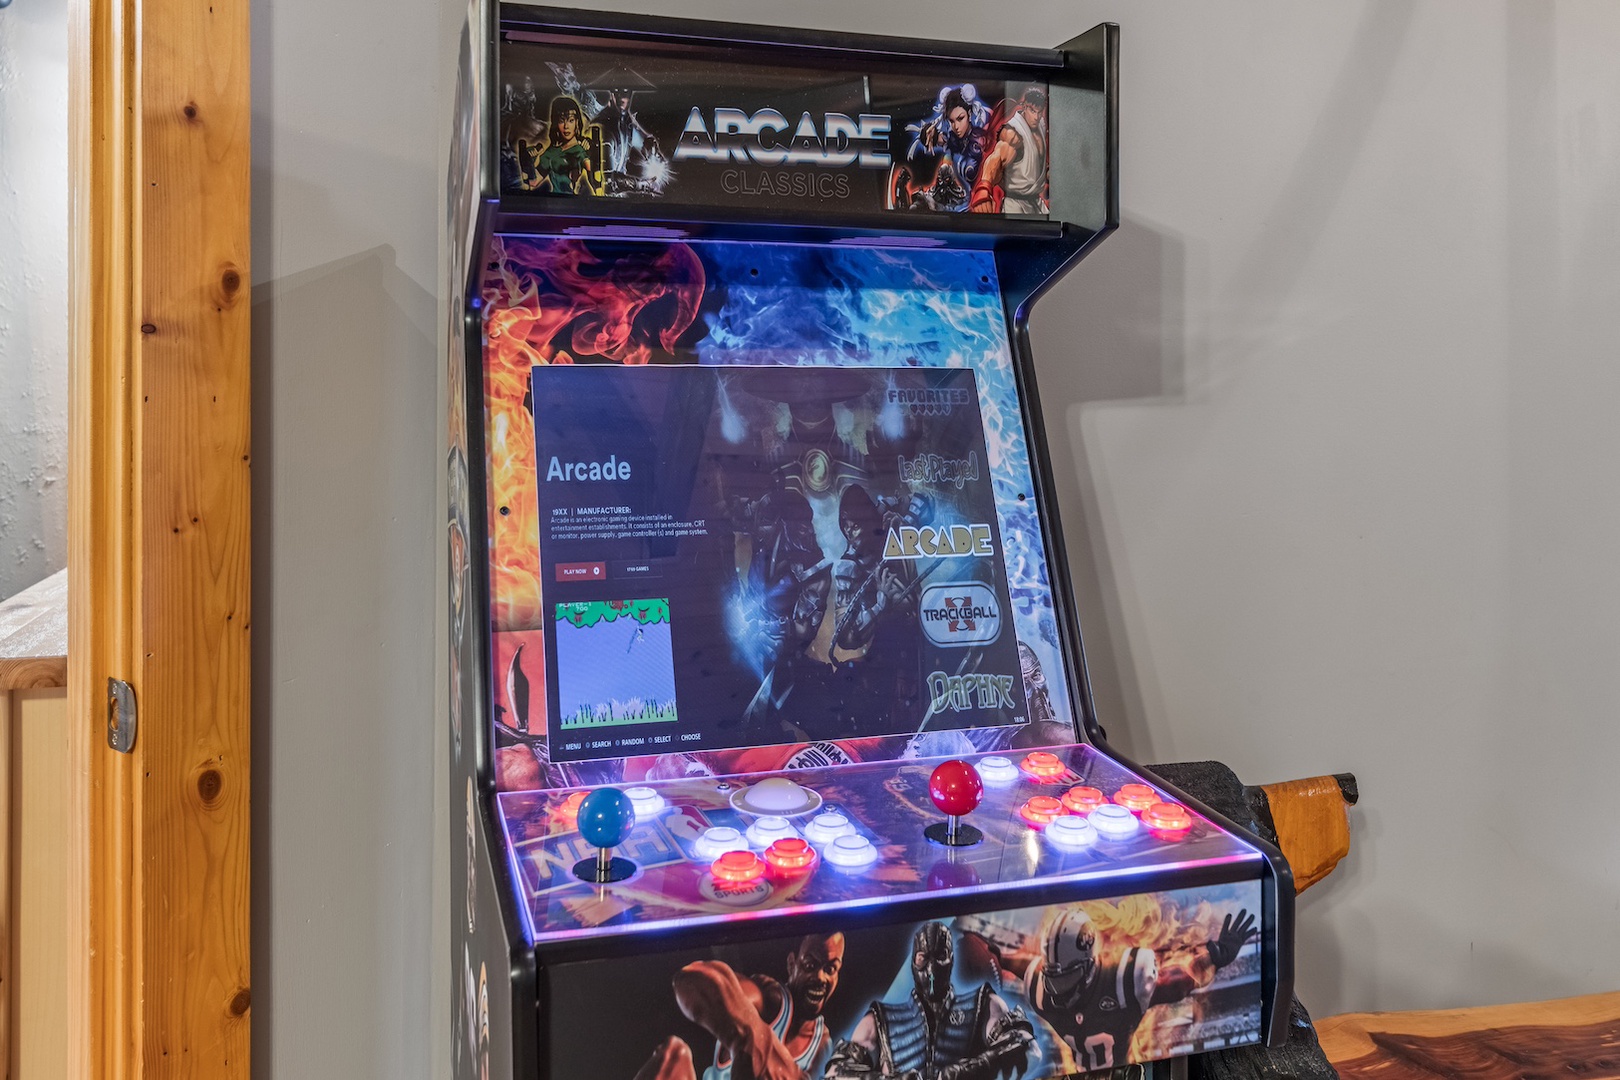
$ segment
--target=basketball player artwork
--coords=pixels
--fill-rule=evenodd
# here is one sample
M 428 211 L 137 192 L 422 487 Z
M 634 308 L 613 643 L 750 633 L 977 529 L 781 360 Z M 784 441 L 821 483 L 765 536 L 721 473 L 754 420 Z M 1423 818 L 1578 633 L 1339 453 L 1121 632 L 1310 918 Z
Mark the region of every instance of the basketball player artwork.
M 824 1075 L 832 1043 L 823 1011 L 837 987 L 847 948 L 843 933 L 804 936 L 786 958 L 786 976 L 780 980 L 767 974 L 740 974 L 721 960 L 700 960 L 685 966 L 672 980 L 673 993 L 683 1015 L 709 1033 L 714 1039 L 712 1062 L 703 1068 L 701 1080 L 793 1080 Z M 698 1067 L 688 1043 L 673 1035 L 662 1043 L 634 1080 L 696 1080 Z
M 912 137 L 904 162 L 897 162 L 891 175 L 890 208 L 897 209 L 1016 214 L 1047 214 L 1047 177 L 1046 92 L 1040 87 L 1028 86 L 1014 99 L 1005 99 L 992 107 L 980 98 L 975 83 L 941 87 L 931 115 L 906 126 Z

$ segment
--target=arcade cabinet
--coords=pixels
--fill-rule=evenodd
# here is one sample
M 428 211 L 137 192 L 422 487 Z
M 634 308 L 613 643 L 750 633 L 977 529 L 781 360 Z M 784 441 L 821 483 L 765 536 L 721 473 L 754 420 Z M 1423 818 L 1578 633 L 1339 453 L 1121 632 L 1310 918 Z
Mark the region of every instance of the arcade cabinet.
M 1089 691 L 1025 324 L 1034 301 L 1117 225 L 1116 27 L 1103 24 L 1052 50 L 885 38 L 476 3 L 464 38 L 450 192 L 450 509 L 455 1076 L 526 1080 L 742 1080 L 747 1077 L 940 1080 L 1171 1075 L 1159 1062 L 1283 1037 L 1291 995 L 1293 884 L 1277 850 L 1115 754 L 1104 741 Z

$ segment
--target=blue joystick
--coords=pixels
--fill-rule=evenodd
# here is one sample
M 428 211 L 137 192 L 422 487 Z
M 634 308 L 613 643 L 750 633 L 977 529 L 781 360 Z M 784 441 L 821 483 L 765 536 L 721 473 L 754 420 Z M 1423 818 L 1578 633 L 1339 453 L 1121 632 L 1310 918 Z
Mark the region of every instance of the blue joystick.
M 597 859 L 580 860 L 573 868 L 574 874 L 581 879 L 596 884 L 606 884 L 626 879 L 635 872 L 635 865 L 630 860 L 612 857 L 612 849 L 622 843 L 636 823 L 635 807 L 628 795 L 616 788 L 604 787 L 591 792 L 580 804 L 577 815 L 578 832 L 586 842 L 598 848 Z

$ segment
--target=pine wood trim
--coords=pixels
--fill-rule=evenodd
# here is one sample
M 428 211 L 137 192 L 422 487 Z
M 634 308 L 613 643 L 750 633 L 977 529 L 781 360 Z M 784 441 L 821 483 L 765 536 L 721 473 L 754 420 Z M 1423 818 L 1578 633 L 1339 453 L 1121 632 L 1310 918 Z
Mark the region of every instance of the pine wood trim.
M 68 689 L 76 826 L 73 937 L 82 947 L 68 964 L 73 990 L 73 1075 L 118 1080 L 174 1076 L 247 1077 L 249 1062 L 249 752 L 250 500 L 249 447 L 249 7 L 243 0 L 73 0 L 70 67 L 71 297 Z M 139 734 L 132 754 L 116 754 L 105 743 L 107 677 L 129 680 L 140 704 Z

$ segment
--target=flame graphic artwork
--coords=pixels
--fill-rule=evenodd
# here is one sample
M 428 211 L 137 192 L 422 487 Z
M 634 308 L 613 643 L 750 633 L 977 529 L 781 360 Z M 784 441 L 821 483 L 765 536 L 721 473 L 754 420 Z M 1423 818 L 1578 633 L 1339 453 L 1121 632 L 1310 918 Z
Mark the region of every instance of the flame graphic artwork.
M 601 258 L 578 241 L 538 241 L 496 236 L 484 285 L 486 446 L 491 493 L 490 510 L 492 620 L 496 630 L 531 629 L 542 623 L 533 417 L 526 403 L 533 366 L 581 362 L 644 364 L 671 357 L 677 342 L 695 319 L 706 281 L 702 264 L 689 246 L 673 244 Z
M 1187 910 L 1172 897 L 1162 894 L 1138 894 L 1115 903 L 1103 901 L 1081 903 L 1099 934 L 1100 956 L 1104 962 L 1117 962 L 1130 947 L 1149 948 L 1158 955 L 1162 980 L 1172 968 L 1182 968 L 1195 985 L 1206 985 L 1215 973 L 1199 948 L 1221 932 L 1222 912 L 1204 898 Z M 1146 1061 L 1161 1057 L 1182 1040 L 1181 1033 L 1202 1019 L 1203 999 L 1195 994 L 1178 1001 L 1149 1008 L 1131 1039 L 1128 1061 Z

